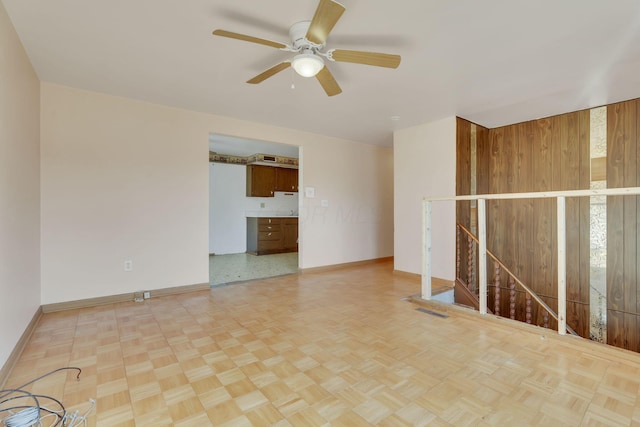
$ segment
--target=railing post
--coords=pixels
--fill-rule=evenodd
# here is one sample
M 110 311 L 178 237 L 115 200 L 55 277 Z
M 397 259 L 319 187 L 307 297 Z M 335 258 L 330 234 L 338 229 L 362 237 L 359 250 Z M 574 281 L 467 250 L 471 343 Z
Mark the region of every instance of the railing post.
M 469 234 L 467 237 L 468 242 L 467 247 L 467 283 L 468 287 L 471 291 L 475 292 L 473 273 L 474 270 L 473 265 L 473 239 Z
M 509 283 L 508 281 L 510 292 L 509 290 L 510 300 L 510 318 L 514 320 L 515 320 L 516 316 L 516 302 L 515 281 L 512 275 L 510 278 Z
M 549 314 L 547 310 L 545 310 L 547 309 L 543 310 L 543 325 L 545 328 L 549 328 Z
M 495 291 L 494 296 L 494 305 L 493 312 L 496 316 L 500 316 L 500 303 L 501 305 L 500 298 L 500 264 L 497 262 L 495 262 L 495 268 L 494 287 Z
M 421 295 L 422 299 L 427 300 L 431 300 L 431 280 L 432 274 L 431 267 L 431 236 L 432 228 L 431 230 L 432 216 L 432 201 L 423 201 L 423 213 L 422 217 L 423 227 L 423 246 L 422 253 L 423 257 L 422 262 L 422 272 Z
M 560 195 L 557 199 L 557 252 L 558 258 L 557 262 L 558 284 L 558 334 L 565 335 L 567 330 L 566 319 L 566 198 Z
M 461 253 L 460 248 L 460 233 L 461 235 L 460 227 L 457 223 L 456 225 L 456 279 L 460 279 L 461 278 L 460 273 L 460 265 L 461 261 L 460 254 Z
M 480 314 L 487 314 L 487 264 L 486 260 L 487 256 L 486 251 L 486 199 L 478 199 L 478 268 L 479 294 L 479 310 Z

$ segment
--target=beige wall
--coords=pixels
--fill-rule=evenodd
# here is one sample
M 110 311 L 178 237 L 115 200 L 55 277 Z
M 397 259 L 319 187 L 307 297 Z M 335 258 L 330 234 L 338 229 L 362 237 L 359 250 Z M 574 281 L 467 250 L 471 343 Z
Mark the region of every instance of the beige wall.
M 395 229 L 395 270 L 419 274 L 422 272 L 422 198 L 427 197 L 455 197 L 456 173 L 456 117 L 449 117 L 438 121 L 394 132 L 394 141 L 395 185 L 394 189 Z M 438 202 L 433 204 L 432 231 L 432 250 L 433 276 L 450 280 L 455 279 L 455 204 L 451 202 Z
M 17 342 L 40 305 L 40 240 L 39 135 L 40 131 L 39 118 L 39 81 L 6 14 L 4 7 L 0 2 L 0 369 L 4 364 Z
M 128 292 L 208 282 L 208 136 L 210 132 L 302 146 L 302 185 L 315 187 L 316 199 L 301 198 L 301 269 L 393 255 L 393 150 L 255 123 L 166 107 L 42 83 L 42 303 L 46 304 Z M 133 260 L 133 272 L 123 272 L 124 259 Z M 320 207 L 322 199 L 328 200 L 329 208 Z

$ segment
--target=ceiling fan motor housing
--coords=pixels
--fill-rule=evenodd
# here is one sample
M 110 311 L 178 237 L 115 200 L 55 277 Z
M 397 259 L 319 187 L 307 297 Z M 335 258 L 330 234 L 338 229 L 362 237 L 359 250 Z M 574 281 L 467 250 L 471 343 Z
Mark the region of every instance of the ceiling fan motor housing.
M 313 50 L 314 52 L 321 49 L 326 45 L 320 43 L 320 45 L 313 43 L 306 39 L 306 35 L 308 31 L 309 27 L 311 21 L 302 21 L 294 24 L 290 27 L 289 32 L 290 39 L 292 40 L 292 45 L 294 49 L 300 52 L 309 49 Z

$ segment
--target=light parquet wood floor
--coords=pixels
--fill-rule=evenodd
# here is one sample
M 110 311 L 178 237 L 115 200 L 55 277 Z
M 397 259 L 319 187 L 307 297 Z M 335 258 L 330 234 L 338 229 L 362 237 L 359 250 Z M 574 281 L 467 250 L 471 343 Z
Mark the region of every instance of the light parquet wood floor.
M 538 333 L 509 327 L 507 322 L 479 320 L 450 310 L 446 319 L 423 313 L 401 298 L 419 292 L 416 284 L 391 273 L 392 265 L 388 263 L 323 273 L 290 276 L 215 288 L 207 291 L 45 315 L 6 384 L 15 387 L 49 370 L 70 365 L 84 369 L 79 383 L 73 374 L 57 374 L 34 385 L 34 391 L 59 397 L 69 409 L 86 408 L 89 397 L 97 398 L 97 409 L 90 419 L 92 426 L 205 426 L 209 425 L 244 426 L 405 426 L 409 425 L 456 426 L 511 426 L 640 425 L 640 356 L 601 352 L 597 346 L 572 345 L 571 340 L 545 339 Z

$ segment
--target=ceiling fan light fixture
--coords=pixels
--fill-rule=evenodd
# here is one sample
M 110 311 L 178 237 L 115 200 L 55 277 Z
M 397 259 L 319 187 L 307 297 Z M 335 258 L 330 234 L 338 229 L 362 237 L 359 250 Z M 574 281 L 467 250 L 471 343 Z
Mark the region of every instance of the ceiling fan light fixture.
M 316 75 L 321 71 L 324 66 L 324 61 L 318 56 L 314 54 L 310 53 L 303 53 L 295 56 L 291 64 L 296 73 L 303 77 L 312 77 Z

